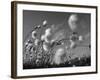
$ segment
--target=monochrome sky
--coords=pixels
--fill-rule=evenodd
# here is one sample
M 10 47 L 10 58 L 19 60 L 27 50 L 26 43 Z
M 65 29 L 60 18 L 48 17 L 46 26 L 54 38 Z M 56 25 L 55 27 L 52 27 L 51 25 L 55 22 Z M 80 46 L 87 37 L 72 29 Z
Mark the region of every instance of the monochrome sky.
M 88 33 L 89 31 L 90 33 L 90 25 L 91 27 L 90 22 L 90 14 L 84 13 L 76 13 L 62 12 L 54 12 L 40 11 L 23 10 L 23 39 L 26 40 L 28 35 L 31 33 L 35 26 L 40 25 L 42 25 L 43 20 L 47 20 L 48 24 L 47 28 L 48 26 L 49 28 L 52 24 L 56 25 L 54 26 L 59 28 L 59 30 L 63 30 L 62 29 L 66 32 L 67 32 L 68 35 L 71 31 L 71 29 L 69 27 L 68 23 L 68 19 L 71 14 L 77 14 L 79 18 L 80 24 L 81 25 L 77 28 L 77 32 L 81 35 L 84 35 Z M 44 32 L 45 28 L 43 28 L 43 30 L 39 31 L 41 32 L 39 33 Z

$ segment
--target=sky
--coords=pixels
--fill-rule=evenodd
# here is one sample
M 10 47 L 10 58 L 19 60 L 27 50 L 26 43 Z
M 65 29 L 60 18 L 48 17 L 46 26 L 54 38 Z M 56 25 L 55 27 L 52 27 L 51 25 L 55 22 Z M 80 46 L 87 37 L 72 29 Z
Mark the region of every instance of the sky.
M 47 28 L 51 26 L 52 25 L 53 25 L 57 28 L 58 28 L 56 32 L 58 32 L 60 30 L 64 30 L 67 34 L 67 35 L 71 34 L 69 33 L 72 32 L 68 24 L 68 19 L 71 14 L 77 14 L 79 18 L 80 24 L 81 25 L 77 28 L 77 32 L 81 35 L 84 35 L 88 33 L 89 31 L 90 33 L 90 25 L 91 27 L 90 22 L 90 14 L 84 13 L 76 13 L 62 12 L 53 12 L 49 11 L 51 12 L 43 11 L 39 11 L 23 10 L 23 37 L 24 41 L 27 40 L 27 39 L 30 35 L 35 26 L 40 25 L 42 25 L 43 20 L 47 20 L 48 24 Z M 44 27 L 40 32 L 39 30 L 39 34 L 43 34 L 45 29 Z

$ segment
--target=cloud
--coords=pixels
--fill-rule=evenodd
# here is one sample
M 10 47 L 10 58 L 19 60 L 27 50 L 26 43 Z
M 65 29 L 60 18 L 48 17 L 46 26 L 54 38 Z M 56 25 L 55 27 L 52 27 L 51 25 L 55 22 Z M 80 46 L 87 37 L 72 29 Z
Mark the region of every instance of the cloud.
M 45 31 L 45 34 L 41 36 L 41 40 L 42 40 L 46 41 L 43 43 L 43 48 L 45 51 L 49 51 L 48 50 L 49 45 L 47 45 L 51 42 L 50 41 L 48 37 L 50 37 L 52 33 L 51 30 L 51 28 L 47 28 Z
M 78 26 L 77 27 L 78 18 L 77 14 L 74 14 L 70 15 L 70 16 L 68 20 L 68 23 L 70 28 L 72 31 L 76 30 Z
M 63 56 L 65 52 L 63 48 L 58 48 L 60 49 L 57 49 L 53 59 L 53 63 L 57 64 L 58 65 L 62 63 L 62 58 L 61 60 L 62 54 Z
M 52 36 L 52 41 L 56 41 L 57 39 L 57 41 L 62 39 L 66 37 L 65 36 L 64 30 L 60 30 L 60 31 L 54 33 L 53 38 Z
M 50 37 L 52 33 L 51 32 L 51 28 L 47 28 L 45 31 L 45 34 L 41 36 L 41 40 L 43 40 L 48 43 L 51 41 L 47 38 Z

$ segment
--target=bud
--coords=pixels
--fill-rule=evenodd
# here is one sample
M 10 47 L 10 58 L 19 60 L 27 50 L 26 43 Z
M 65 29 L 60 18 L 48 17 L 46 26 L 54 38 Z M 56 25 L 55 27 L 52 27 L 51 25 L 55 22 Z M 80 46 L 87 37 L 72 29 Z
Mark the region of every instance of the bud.
M 36 26 L 39 28 L 41 28 L 41 25 Z
M 36 37 L 36 31 L 33 31 L 32 34 L 32 38 L 35 39 Z
M 83 39 L 83 37 L 81 36 L 79 36 L 79 41 L 82 41 Z
M 34 42 L 34 43 L 36 46 L 39 45 L 39 40 L 37 38 Z
M 44 20 L 43 23 L 44 28 L 47 24 L 47 20 Z

